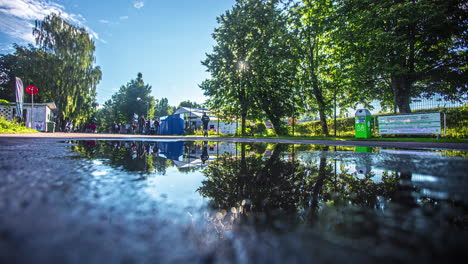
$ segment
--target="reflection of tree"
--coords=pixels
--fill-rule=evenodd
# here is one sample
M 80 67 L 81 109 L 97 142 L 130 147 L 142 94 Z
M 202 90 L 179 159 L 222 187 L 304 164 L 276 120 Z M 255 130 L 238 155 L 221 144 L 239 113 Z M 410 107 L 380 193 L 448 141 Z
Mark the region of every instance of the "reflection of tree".
M 301 217 L 299 221 L 314 222 L 321 208 L 325 205 L 329 206 L 352 205 L 373 209 L 378 206 L 379 196 L 390 201 L 398 190 L 398 173 L 384 173 L 382 181 L 377 183 L 372 180 L 373 174 L 368 174 L 363 177 L 357 177 L 355 173 L 349 173 L 343 166 L 337 174 L 332 162 L 327 161 L 326 155 L 318 156 L 316 160 L 303 164 L 294 159 L 286 160 L 282 158 L 282 154 L 289 146 L 278 144 L 270 157 L 266 159 L 256 156 L 244 156 L 241 148 L 240 159 L 230 156 L 224 156 L 208 166 L 204 172 L 207 178 L 198 190 L 202 196 L 212 199 L 214 207 L 228 211 L 232 208 L 240 208 L 242 213 L 260 213 L 271 216 L 282 212 Z
M 102 159 L 104 163 L 113 167 L 122 168 L 127 171 L 143 172 L 147 173 L 158 172 L 162 174 L 165 174 L 167 167 L 172 165 L 164 158 L 157 156 L 158 147 L 156 142 L 128 141 L 97 141 L 90 145 L 90 141 L 78 141 L 78 144 L 73 147 L 73 151 L 80 153 L 86 158 L 91 159 Z
M 204 196 L 212 198 L 216 207 L 221 208 L 229 208 L 241 205 L 243 200 L 247 200 L 251 210 L 269 212 L 276 210 L 295 211 L 296 207 L 297 197 L 301 195 L 301 191 L 296 185 L 305 175 L 304 170 L 300 168 L 298 162 L 285 161 L 280 158 L 280 154 L 285 145 L 276 145 L 275 149 L 271 157 L 265 161 L 260 157 L 254 156 L 244 157 L 239 160 L 231 156 L 224 156 L 208 166 L 204 172 L 208 179 L 203 182 L 203 186 L 197 190 Z

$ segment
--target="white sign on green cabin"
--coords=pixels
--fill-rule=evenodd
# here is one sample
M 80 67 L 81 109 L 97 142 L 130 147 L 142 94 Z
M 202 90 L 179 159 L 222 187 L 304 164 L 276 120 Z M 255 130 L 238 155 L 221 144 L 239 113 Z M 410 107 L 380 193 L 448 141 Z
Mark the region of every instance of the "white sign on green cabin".
M 378 126 L 379 134 L 441 134 L 441 120 L 440 113 L 424 113 L 420 114 L 397 115 L 389 116 L 378 116 Z

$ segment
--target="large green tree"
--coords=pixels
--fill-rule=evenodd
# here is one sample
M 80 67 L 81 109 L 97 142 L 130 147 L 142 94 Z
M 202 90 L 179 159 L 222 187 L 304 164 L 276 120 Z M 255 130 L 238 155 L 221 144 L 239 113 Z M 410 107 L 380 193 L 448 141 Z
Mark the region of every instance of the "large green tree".
M 15 96 L 14 81 L 10 79 L 16 77 L 15 71 L 17 63 L 17 56 L 10 54 L 2 54 L 0 57 L 0 72 L 1 76 L 0 85 L 0 98 L 9 101 L 15 101 Z
M 60 120 L 73 120 L 79 122 L 83 121 L 91 115 L 93 107 L 95 107 L 96 87 L 101 78 L 101 71 L 98 66 L 94 66 L 95 60 L 94 54 L 95 48 L 94 42 L 91 38 L 90 34 L 83 28 L 73 25 L 55 14 L 51 14 L 41 21 L 36 21 L 36 26 L 33 31 L 36 38 L 36 42 L 41 51 L 53 56 L 52 64 L 44 68 L 44 76 L 47 80 L 48 85 L 44 87 L 53 90 L 53 99 L 56 103 L 59 109 L 58 116 Z
M 39 93 L 35 95 L 35 101 L 38 102 L 54 101 L 54 88 L 51 84 L 57 79 L 53 71 L 55 70 L 54 66 L 58 63 L 57 57 L 51 54 L 41 50 L 31 45 L 26 47 L 15 45 L 15 52 L 12 54 L 5 54 L 0 56 L 0 71 L 5 72 L 8 76 L 9 81 L 4 84 L 0 89 L 0 97 L 11 101 L 15 101 L 15 77 L 19 77 L 25 86 L 32 85 L 39 87 Z M 25 102 L 31 101 L 30 95 L 25 92 L 24 97 Z
M 33 33 L 36 38 L 37 48 L 31 45 L 27 47 L 15 46 L 15 53 L 0 56 L 0 70 L 8 74 L 10 81 L 0 89 L 0 96 L 6 99 L 14 101 L 14 87 L 15 77 L 21 78 L 24 85 L 34 85 L 39 88 L 39 92 L 34 99 L 38 102 L 55 102 L 58 109 L 56 121 L 61 125 L 65 125 L 65 120 L 70 120 L 76 123 L 83 123 L 92 115 L 96 106 L 96 86 L 101 78 L 101 69 L 95 65 L 94 53 L 95 49 L 94 43 L 86 29 L 73 25 L 55 14 L 51 14 L 41 21 L 37 21 Z M 24 100 L 28 101 L 30 97 L 26 94 Z
M 112 95 L 111 99 L 107 100 L 97 114 L 97 122 L 103 131 L 104 130 L 111 131 L 111 126 L 113 122 L 126 124 L 134 122 L 135 114 L 139 116 L 143 115 L 147 118 L 153 118 L 155 113 L 155 100 L 153 96 L 151 96 L 152 87 L 144 82 L 142 73 L 138 73 L 136 78 L 127 83 L 127 84 L 120 87 L 119 91 Z
M 177 108 L 185 107 L 194 108 L 200 108 L 204 107 L 202 105 L 195 102 L 189 101 L 191 100 L 188 100 L 180 102 L 178 107 Z
M 155 116 L 160 117 L 170 115 L 175 111 L 175 107 L 169 105 L 168 100 L 167 98 L 160 98 L 162 99 L 158 101 L 155 108 Z
M 300 92 L 304 107 L 303 111 L 318 112 L 323 135 L 328 135 L 327 117 L 331 115 L 333 106 L 338 94 L 338 99 L 342 107 L 346 105 L 350 94 L 346 92 L 346 79 L 343 73 L 344 64 L 340 63 L 339 58 L 339 51 L 335 44 L 334 33 L 337 26 L 337 21 L 334 14 L 337 7 L 334 1 L 328 0 L 305 0 L 290 7 L 288 13 L 291 23 L 291 27 L 297 39 L 295 51 L 297 55 L 299 63 L 299 73 L 296 80 L 300 88 Z
M 268 118 L 273 124 L 277 134 L 285 134 L 283 118 L 291 115 L 294 111 L 295 102 L 291 95 L 294 91 L 294 78 L 296 71 L 296 62 L 292 48 L 292 37 L 288 29 L 285 17 L 278 7 L 280 1 L 250 0 L 238 0 L 231 10 L 218 17 L 219 27 L 215 29 L 213 36 L 217 44 L 211 54 L 207 54 L 207 58 L 203 63 L 211 74 L 212 78 L 203 82 L 200 86 L 208 97 L 207 105 L 224 117 L 241 116 L 242 134 L 245 136 L 246 118 Z
M 410 112 L 411 97 L 423 95 L 429 97 L 436 93 L 443 95 L 448 99 L 458 99 L 467 95 L 468 89 L 467 58 L 468 9 L 465 1 L 459 0 L 381 0 L 377 1 L 367 0 L 338 0 L 340 8 L 338 12 L 343 20 L 340 31 L 341 35 L 341 45 L 352 62 L 354 71 L 353 80 L 359 80 L 358 84 L 371 95 L 380 100 L 395 105 L 403 113 Z

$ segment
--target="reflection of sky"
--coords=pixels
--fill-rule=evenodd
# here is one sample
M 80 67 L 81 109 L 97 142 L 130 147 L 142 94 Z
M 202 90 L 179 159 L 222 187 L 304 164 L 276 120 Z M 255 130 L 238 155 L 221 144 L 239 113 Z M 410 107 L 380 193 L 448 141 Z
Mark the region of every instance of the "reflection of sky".
M 428 197 L 439 198 L 447 198 L 447 195 L 454 196 L 464 196 L 464 190 L 465 182 L 461 180 L 466 173 L 467 165 L 465 157 L 446 157 L 437 151 L 390 149 L 370 149 L 365 152 L 355 152 L 351 150 L 340 151 L 297 151 L 294 156 L 305 166 L 318 166 L 320 158 L 324 158 L 330 166 L 334 166 L 332 173 L 340 174 L 344 170 L 362 180 L 369 172 L 374 176 L 370 179 L 375 183 L 381 183 L 384 172 L 400 172 L 411 173 L 411 181 L 414 186 L 420 189 L 422 194 Z M 121 164 L 117 166 L 108 163 L 107 155 L 91 161 L 91 174 L 94 178 L 93 181 L 104 183 L 109 187 L 113 183 L 129 184 L 135 193 L 143 199 L 147 199 L 161 205 L 165 208 L 174 208 L 172 209 L 191 207 L 198 208 L 208 202 L 196 190 L 201 186 L 204 179 L 202 168 L 217 158 L 216 154 L 227 152 L 237 154 L 236 145 L 232 143 L 219 143 L 211 145 L 209 149 L 210 158 L 205 164 L 201 163 L 200 157 L 202 149 L 200 145 L 193 145 L 188 149 L 184 148 L 183 142 L 159 142 L 160 147 L 160 157 L 164 157 L 163 150 L 171 156 L 176 157 L 178 161 L 173 160 L 167 164 L 164 175 L 159 172 L 147 173 L 142 167 L 140 171 L 125 171 Z M 285 152 L 280 154 L 283 160 L 291 160 L 293 156 L 290 152 Z M 270 156 L 267 149 L 263 156 Z M 191 168 L 182 171 L 181 168 Z M 126 160 L 131 163 L 134 160 Z
M 205 178 L 201 171 L 194 171 L 187 174 L 179 172 L 174 166 L 167 169 L 165 176 L 158 175 L 156 176 L 151 176 L 145 181 L 146 185 L 143 188 L 144 192 L 152 199 L 162 201 L 170 205 L 183 207 L 194 206 L 198 207 L 203 204 L 204 200 L 196 190 L 202 185 L 201 183 Z
M 137 195 L 148 202 L 154 201 L 161 205 L 159 208 L 171 209 L 178 210 L 189 207 L 199 208 L 206 204 L 206 200 L 196 190 L 202 185 L 202 181 L 207 178 L 202 175 L 202 170 L 192 171 L 188 173 L 182 173 L 175 166 L 167 167 L 165 175 L 160 175 L 158 172 L 146 174 L 144 179 L 136 181 L 143 175 L 133 172 L 128 172 L 105 164 L 105 160 L 99 159 L 90 161 L 90 173 L 93 178 L 90 183 L 95 186 L 102 184 L 109 187 L 115 191 L 115 187 L 137 193 Z M 117 191 L 112 199 L 121 199 Z M 127 195 L 131 196 L 128 192 Z

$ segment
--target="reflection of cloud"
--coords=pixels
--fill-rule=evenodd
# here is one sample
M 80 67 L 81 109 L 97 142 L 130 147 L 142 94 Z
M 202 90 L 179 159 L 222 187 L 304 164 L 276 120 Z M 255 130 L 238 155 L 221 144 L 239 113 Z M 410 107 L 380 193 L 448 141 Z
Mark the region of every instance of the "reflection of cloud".
M 130 17 L 126 16 L 120 16 L 119 19 L 122 20 L 126 20 Z
M 0 25 L 1 23 L 0 31 L 13 38 L 21 40 L 28 43 L 34 43 L 34 38 L 32 34 L 33 20 L 41 20 L 48 15 L 55 13 L 60 15 L 64 19 L 78 26 L 85 28 L 94 39 L 99 39 L 98 34 L 84 25 L 86 21 L 83 16 L 65 12 L 65 7 L 59 4 L 44 0 L 0 0 Z
M 144 6 L 144 2 L 142 1 L 135 1 L 134 3 L 134 7 L 138 9 L 142 8 Z

